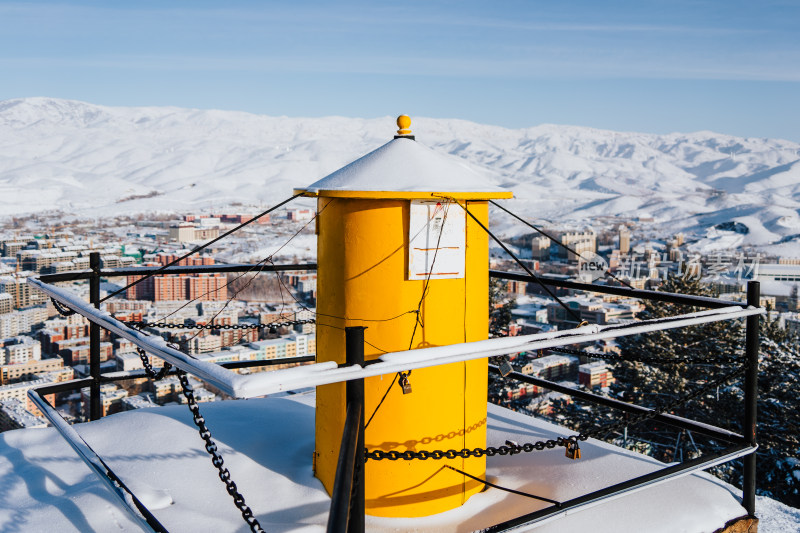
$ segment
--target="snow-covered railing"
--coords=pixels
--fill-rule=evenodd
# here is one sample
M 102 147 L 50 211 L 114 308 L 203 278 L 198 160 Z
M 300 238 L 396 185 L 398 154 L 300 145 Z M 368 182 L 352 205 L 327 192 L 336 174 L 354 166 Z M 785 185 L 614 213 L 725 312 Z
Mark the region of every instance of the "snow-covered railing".
M 85 302 L 72 293 L 34 278 L 29 278 L 28 282 L 64 306 L 178 368 L 205 380 L 233 398 L 246 398 L 340 382 L 356 383 L 365 378 L 464 361 L 538 350 L 741 318 L 747 318 L 745 357 L 747 372 L 745 376 L 744 435 L 668 414 L 651 412 L 655 420 L 708 434 L 730 445 L 725 450 L 666 467 L 662 470 L 624 482 L 494 526 L 490 531 L 509 531 L 596 504 L 599 500 L 611 498 L 743 456 L 745 464 L 742 504 L 752 517 L 755 510 L 755 434 L 758 358 L 758 320 L 766 311 L 759 307 L 758 282 L 749 282 L 747 303 L 743 304 L 714 299 L 571 283 L 576 289 L 603 292 L 635 292 L 638 297 L 713 308 L 708 310 L 652 320 L 606 325 L 587 325 L 570 330 L 550 332 L 384 354 L 365 364 L 349 356 L 350 346 L 348 342 L 348 363 L 341 366 L 332 361 L 264 373 L 240 375 L 221 366 L 196 359 L 169 346 L 159 337 L 153 337 L 134 329 Z M 137 508 L 115 482 L 113 474 L 84 442 L 61 420 L 55 426 L 96 473 L 111 480 L 110 486 L 133 514 Z M 581 391 L 563 391 L 623 411 L 641 414 L 650 410 Z M 42 397 L 54 386 L 31 390 L 28 395 L 40 397 L 37 403 L 51 420 L 60 418 Z M 558 390 L 559 385 L 538 379 L 542 387 Z M 101 272 L 95 269 L 90 280 L 97 285 Z M 100 378 L 96 378 L 82 381 L 97 383 Z M 57 384 L 59 390 L 71 384 Z M 504 277 L 520 277 L 507 272 Z M 547 283 L 558 284 L 554 279 Z
M 492 339 L 455 345 L 427 348 L 384 354 L 368 365 L 340 366 L 330 361 L 270 372 L 241 375 L 212 363 L 193 358 L 168 346 L 161 337 L 153 337 L 132 328 L 90 305 L 64 289 L 31 278 L 29 283 L 89 320 L 114 333 L 167 362 L 210 383 L 225 393 L 236 398 L 249 398 L 306 387 L 310 387 L 471 360 L 595 341 L 764 314 L 764 309 L 752 307 L 743 308 L 738 306 L 696 312 L 663 319 L 606 325 L 589 325 L 570 330 L 549 332 L 523 336 Z
M 114 496 L 119 504 L 136 521 L 144 531 L 156 533 L 163 533 L 167 531 L 150 511 L 87 443 L 80 435 L 57 411 L 45 398 L 46 394 L 55 393 L 68 385 L 79 387 L 83 384 L 88 387 L 92 380 L 87 378 L 64 384 L 49 385 L 29 391 L 28 395 L 32 401 L 53 426 L 64 438 L 71 447 Z

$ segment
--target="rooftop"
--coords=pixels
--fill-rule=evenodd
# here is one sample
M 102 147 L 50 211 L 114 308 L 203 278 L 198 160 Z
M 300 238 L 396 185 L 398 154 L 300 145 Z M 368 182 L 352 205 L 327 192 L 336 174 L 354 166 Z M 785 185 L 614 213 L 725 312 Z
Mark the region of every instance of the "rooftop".
M 221 533 L 247 530 L 211 464 L 186 407 L 143 409 L 114 415 L 75 427 L 169 531 L 213 531 Z M 282 398 L 271 398 L 203 404 L 203 412 L 236 483 L 264 529 L 269 532 L 324 531 L 330 499 L 312 473 L 310 460 L 314 447 L 314 394 Z M 52 428 L 34 431 L 13 431 L 0 434 L 0 478 L 4 480 L 4 497 L 0 499 L 0 517 L 10 517 L 10 522 L 26 531 L 86 532 L 91 531 L 141 531 L 87 467 Z M 729 520 L 747 514 L 738 502 L 738 491 L 703 473 L 690 475 L 597 503 L 594 507 L 554 518 L 534 529 L 542 533 L 573 531 L 639 533 L 645 523 L 649 532 L 711 532 Z M 664 467 L 656 460 L 593 439 L 581 444 L 583 459 L 570 461 L 559 448 L 527 454 L 487 457 L 487 477 L 499 485 L 561 501 Z M 373 532 L 416 531 L 459 532 L 473 531 L 551 505 L 543 502 L 491 488 L 470 498 L 464 506 L 437 515 L 415 519 L 367 517 L 367 530 Z M 497 447 L 509 439 L 521 442 L 569 435 L 566 429 L 489 404 L 488 443 Z
M 382 146 L 327 176 L 298 191 L 312 194 L 339 195 L 351 196 L 347 193 L 363 191 L 386 191 L 406 193 L 401 197 L 430 198 L 430 192 L 467 194 L 479 198 L 510 198 L 511 193 L 492 183 L 489 178 L 481 174 L 458 158 L 435 151 L 409 138 L 395 138 Z M 435 183 L 435 191 L 431 190 Z

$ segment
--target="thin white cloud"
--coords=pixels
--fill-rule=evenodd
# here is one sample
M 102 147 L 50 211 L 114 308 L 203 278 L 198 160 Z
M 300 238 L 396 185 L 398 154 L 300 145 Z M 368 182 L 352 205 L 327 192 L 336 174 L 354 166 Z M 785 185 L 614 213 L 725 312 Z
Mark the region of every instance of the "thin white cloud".
M 665 61 L 657 61 L 645 57 L 627 58 L 623 61 L 595 56 L 576 57 L 570 50 L 557 51 L 548 50 L 517 59 L 467 58 L 459 56 L 375 55 L 304 56 L 290 55 L 225 57 L 180 55 L 122 55 L 73 58 L 27 57 L 0 57 L 0 67 L 24 69 L 77 69 L 196 72 L 302 73 L 313 74 L 403 75 L 407 76 L 512 79 L 668 79 L 777 81 L 800 82 L 800 67 L 787 68 L 785 63 L 769 64 L 759 61 L 758 55 L 745 62 L 717 65 L 712 58 L 707 61 L 682 62 L 679 57 Z M 793 63 L 800 66 L 800 60 Z

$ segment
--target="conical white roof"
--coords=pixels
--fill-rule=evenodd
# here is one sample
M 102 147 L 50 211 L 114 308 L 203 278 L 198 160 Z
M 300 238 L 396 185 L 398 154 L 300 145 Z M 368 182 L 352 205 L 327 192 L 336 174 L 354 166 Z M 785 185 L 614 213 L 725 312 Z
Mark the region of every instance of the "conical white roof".
M 325 195 L 325 191 L 336 192 L 388 192 L 413 193 L 408 196 L 420 197 L 419 193 L 441 192 L 446 193 L 468 193 L 468 197 L 499 198 L 511 197 L 511 192 L 492 184 L 489 179 L 466 164 L 456 157 L 439 153 L 409 138 L 400 137 L 393 140 L 305 188 L 298 190 L 307 193 Z

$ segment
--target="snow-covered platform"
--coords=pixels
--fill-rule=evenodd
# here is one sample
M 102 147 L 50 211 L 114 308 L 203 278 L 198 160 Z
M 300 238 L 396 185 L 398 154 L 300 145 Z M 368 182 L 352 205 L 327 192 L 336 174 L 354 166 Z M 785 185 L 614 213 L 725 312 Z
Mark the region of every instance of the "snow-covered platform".
M 74 427 L 170 532 L 249 532 L 212 466 L 186 407 L 172 406 L 122 413 Z M 236 483 L 266 532 L 324 532 L 330 500 L 311 470 L 314 441 L 314 394 L 202 404 L 201 409 Z M 53 428 L 10 431 L 0 435 L 0 531 L 133 532 L 141 531 L 112 495 Z M 679 478 L 539 524 L 535 532 L 712 532 L 730 520 L 746 514 L 735 490 L 702 472 Z M 488 479 L 496 484 L 561 501 L 662 468 L 663 464 L 644 456 L 591 439 L 581 445 L 583 458 L 576 461 L 566 458 L 562 448 L 517 455 L 487 457 Z M 470 532 L 543 508 L 547 503 L 491 488 L 471 498 L 463 507 L 430 517 L 408 519 L 367 517 L 368 532 Z M 488 443 L 499 447 L 508 439 L 523 442 L 571 435 L 566 429 L 489 404 Z

